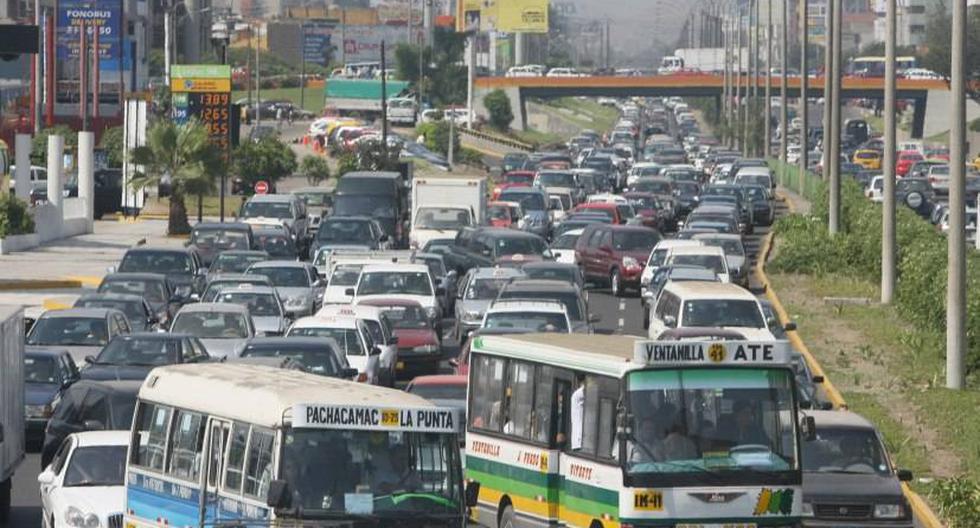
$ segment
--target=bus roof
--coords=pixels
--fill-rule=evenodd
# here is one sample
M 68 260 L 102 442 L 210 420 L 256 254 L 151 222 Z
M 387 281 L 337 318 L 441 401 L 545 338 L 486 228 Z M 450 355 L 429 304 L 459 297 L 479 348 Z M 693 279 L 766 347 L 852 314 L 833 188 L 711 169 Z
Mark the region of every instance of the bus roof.
M 152 370 L 139 392 L 139 399 L 190 410 L 206 410 L 210 415 L 273 428 L 292 422 L 292 410 L 295 405 L 318 404 L 359 407 L 432 408 L 437 407 L 423 398 L 402 391 L 305 373 L 262 366 L 225 363 L 198 363 L 160 367 Z

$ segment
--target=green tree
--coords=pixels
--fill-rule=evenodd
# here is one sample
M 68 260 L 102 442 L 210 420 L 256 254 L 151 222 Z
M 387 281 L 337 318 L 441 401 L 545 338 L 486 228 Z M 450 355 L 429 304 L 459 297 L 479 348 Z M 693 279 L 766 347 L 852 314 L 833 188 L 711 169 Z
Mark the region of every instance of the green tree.
M 500 89 L 495 89 L 484 97 L 484 105 L 488 111 L 490 124 L 495 128 L 502 131 L 507 131 L 514 118 L 511 105 L 510 100 L 506 93 Z
M 300 172 L 306 179 L 309 184 L 313 186 L 317 186 L 321 183 L 329 179 L 331 175 L 330 167 L 326 158 L 318 155 L 311 155 L 303 158 L 300 163 Z
M 246 142 L 237 148 L 234 155 L 236 172 L 249 189 L 253 188 L 255 183 L 259 181 L 265 181 L 272 183 L 292 174 L 297 170 L 298 164 L 295 152 L 291 148 L 276 137 L 266 137 L 256 142 Z
M 131 152 L 133 163 L 142 167 L 142 172 L 138 172 L 129 184 L 135 189 L 157 186 L 169 176 L 171 189 L 168 224 L 168 233 L 173 235 L 190 233 L 185 202 L 186 195 L 201 193 L 213 187 L 214 177 L 226 170 L 223 152 L 210 142 L 206 128 L 196 121 L 178 125 L 169 120 L 161 120 L 152 125 L 148 131 L 145 145 L 134 148 Z
M 945 2 L 938 2 L 927 22 L 925 46 L 927 50 L 922 58 L 922 66 L 938 73 L 948 78 L 950 74 L 951 58 L 951 36 L 952 19 L 946 8 Z M 980 79 L 980 10 L 970 8 L 967 21 L 966 66 L 965 71 L 968 79 Z
M 124 129 L 120 126 L 112 127 L 105 130 L 100 140 L 99 147 L 106 152 L 107 163 L 110 168 L 118 168 L 122 167 L 123 159 L 123 136 Z
M 66 151 L 74 151 L 77 146 L 77 133 L 66 125 L 55 125 L 55 126 L 43 129 L 32 139 L 32 148 L 30 157 L 32 164 L 45 166 L 47 162 L 47 156 L 48 136 L 53 135 L 61 135 L 64 139 L 64 146 Z
M 395 69 L 400 78 L 409 82 L 422 91 L 431 104 L 436 107 L 451 104 L 462 104 L 466 98 L 466 69 L 463 63 L 466 36 L 445 28 L 436 28 L 434 32 L 434 46 L 422 49 L 422 79 L 419 79 L 419 47 L 414 45 L 401 44 L 395 48 Z
M 0 193 L 0 238 L 6 237 L 11 235 L 28 234 L 34 232 L 35 226 L 33 218 L 29 213 L 27 203 L 8 193 Z

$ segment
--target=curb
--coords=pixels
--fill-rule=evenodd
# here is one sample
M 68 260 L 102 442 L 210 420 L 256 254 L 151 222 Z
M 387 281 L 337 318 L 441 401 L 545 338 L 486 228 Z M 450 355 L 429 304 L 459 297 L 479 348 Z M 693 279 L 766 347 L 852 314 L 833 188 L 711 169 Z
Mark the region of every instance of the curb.
M 101 283 L 104 277 L 98 276 L 68 276 L 67 279 L 73 281 L 80 283 L 82 287 L 86 287 L 97 288 Z
M 821 365 L 808 349 L 800 337 L 797 331 L 788 331 L 787 335 L 789 340 L 804 357 L 814 375 L 823 376 L 825 380 L 822 384 L 828 397 L 836 408 L 847 409 L 847 405 L 842 395 L 827 376 Z M 755 270 L 756 277 L 766 288 L 766 295 L 783 324 L 789 322 L 790 318 L 773 288 L 764 268 L 772 248 L 772 244 L 775 234 L 771 229 L 763 243 L 756 263 Z M 913 490 L 904 481 L 901 485 L 904 494 L 916 519 L 926 528 L 944 528 L 943 524 L 920 495 Z M 785 195 L 777 192 L 777 196 L 785 203 L 791 213 L 796 213 L 791 201 L 786 199 Z
M 55 289 L 70 289 L 82 287 L 82 281 L 70 279 L 39 279 L 37 280 L 0 280 L 0 291 L 40 290 Z

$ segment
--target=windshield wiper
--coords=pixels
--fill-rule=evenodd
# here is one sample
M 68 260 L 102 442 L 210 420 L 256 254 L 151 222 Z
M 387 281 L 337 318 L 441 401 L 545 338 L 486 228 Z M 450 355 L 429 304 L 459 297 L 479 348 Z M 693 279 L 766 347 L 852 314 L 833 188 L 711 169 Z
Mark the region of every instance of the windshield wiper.
M 117 486 L 123 486 L 123 481 L 116 482 L 112 482 L 96 481 L 85 480 L 87 481 L 82 481 L 65 486 L 68 487 L 94 487 Z

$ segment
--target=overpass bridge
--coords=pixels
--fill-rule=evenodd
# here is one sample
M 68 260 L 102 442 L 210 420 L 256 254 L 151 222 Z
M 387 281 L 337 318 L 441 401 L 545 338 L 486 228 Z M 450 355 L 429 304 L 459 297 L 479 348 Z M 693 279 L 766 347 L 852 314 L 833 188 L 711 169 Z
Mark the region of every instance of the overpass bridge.
M 522 129 L 527 127 L 527 98 L 549 98 L 583 96 L 629 97 L 633 96 L 654 97 L 678 96 L 715 98 L 719 110 L 724 88 L 724 76 L 719 74 L 674 74 L 676 75 L 623 77 L 615 76 L 554 77 L 479 77 L 474 82 L 474 104 L 477 115 L 487 115 L 482 98 L 491 91 L 500 89 L 507 93 L 514 108 L 519 108 Z M 911 137 L 922 138 L 925 124 L 927 103 L 932 99 L 934 103 L 947 101 L 950 91 L 945 80 L 922 80 L 898 79 L 897 84 L 897 98 L 914 101 Z M 884 78 L 844 77 L 842 81 L 841 94 L 844 99 L 884 99 Z M 808 97 L 816 98 L 823 97 L 824 76 L 809 76 Z M 787 78 L 787 97 L 799 97 L 801 78 L 797 76 Z M 772 79 L 771 97 L 781 97 L 780 77 L 775 75 Z M 766 77 L 760 76 L 753 80 L 757 84 L 760 97 L 764 97 Z M 739 87 L 739 93 L 745 95 L 746 88 L 743 76 L 743 86 Z

